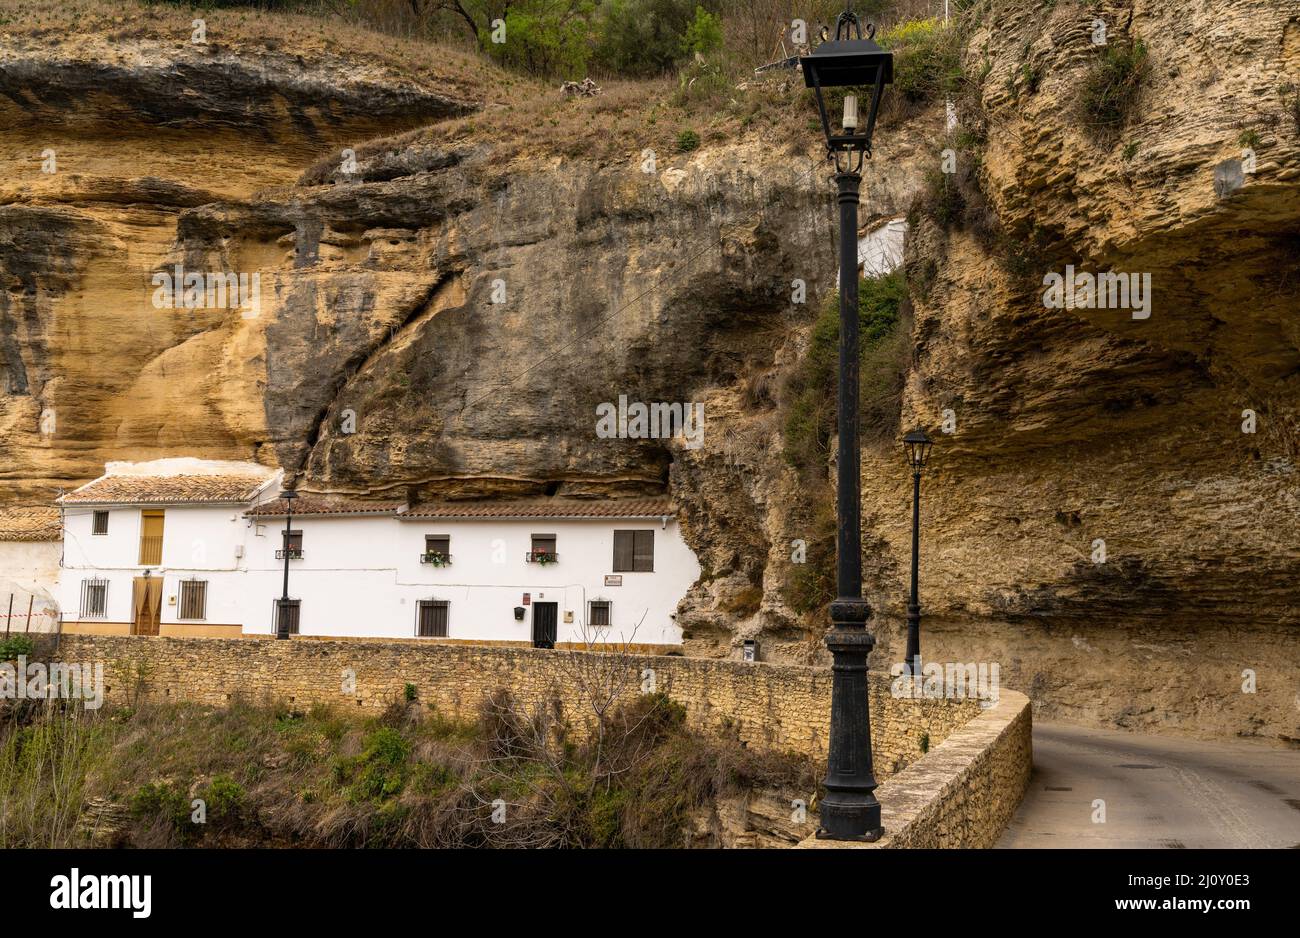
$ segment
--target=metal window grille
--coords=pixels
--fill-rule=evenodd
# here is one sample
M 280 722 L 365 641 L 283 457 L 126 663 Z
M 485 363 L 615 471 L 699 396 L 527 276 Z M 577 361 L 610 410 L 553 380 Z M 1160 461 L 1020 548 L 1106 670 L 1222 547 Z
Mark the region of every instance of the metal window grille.
M 448 637 L 449 602 L 437 600 L 423 600 L 418 602 L 417 607 L 418 620 L 417 625 L 417 634 L 421 637 Z
M 82 581 L 81 598 L 79 618 L 104 618 L 107 614 L 107 597 L 108 581 L 104 579 L 87 579 Z
M 202 620 L 206 618 L 206 606 L 207 580 L 184 580 L 180 584 L 179 609 L 179 618 L 186 620 Z

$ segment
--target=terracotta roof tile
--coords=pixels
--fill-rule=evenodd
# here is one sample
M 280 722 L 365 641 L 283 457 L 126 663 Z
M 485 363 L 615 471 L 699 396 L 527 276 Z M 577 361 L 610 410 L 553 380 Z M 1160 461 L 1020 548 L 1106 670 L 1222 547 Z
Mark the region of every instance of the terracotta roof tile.
M 0 510 L 0 541 L 61 541 L 62 535 L 60 512 L 56 507 L 12 507 Z
M 248 475 L 191 475 L 145 476 L 117 475 L 101 477 L 63 496 L 62 503 L 71 504 L 235 503 L 249 501 L 266 481 L 268 477 Z
M 347 515 L 356 514 L 377 515 L 393 513 L 406 505 L 403 500 L 365 500 L 340 496 L 300 493 L 294 501 L 293 516 L 308 515 Z M 256 517 L 273 517 L 286 515 L 286 501 L 280 497 L 261 504 L 248 511 L 246 515 Z
M 675 513 L 668 498 L 622 498 L 612 499 L 530 501 L 470 501 L 418 505 L 400 516 L 407 519 L 528 519 L 533 518 L 564 519 L 635 518 L 656 518 Z

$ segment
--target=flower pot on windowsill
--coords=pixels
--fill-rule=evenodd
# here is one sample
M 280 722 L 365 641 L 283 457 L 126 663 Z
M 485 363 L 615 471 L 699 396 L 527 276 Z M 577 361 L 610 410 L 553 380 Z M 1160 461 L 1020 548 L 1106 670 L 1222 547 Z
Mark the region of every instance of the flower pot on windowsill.
M 545 566 L 553 564 L 558 562 L 558 554 L 550 552 L 539 551 L 529 552 L 527 559 L 531 563 L 536 563 Z
M 437 567 L 451 566 L 451 555 L 438 552 L 425 552 L 420 557 L 421 563 L 426 563 Z

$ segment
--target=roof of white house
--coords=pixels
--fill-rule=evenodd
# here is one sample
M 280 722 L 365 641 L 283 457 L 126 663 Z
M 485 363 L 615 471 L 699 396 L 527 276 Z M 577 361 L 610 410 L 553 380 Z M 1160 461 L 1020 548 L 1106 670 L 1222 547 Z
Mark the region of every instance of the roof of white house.
M 62 539 L 62 529 L 59 509 L 51 507 L 12 507 L 0 509 L 0 541 L 21 542 L 58 541 Z
M 141 462 L 108 462 L 104 475 L 59 498 L 63 504 L 89 505 L 142 504 L 229 504 L 249 502 L 276 478 L 275 471 L 255 463 L 196 459 L 186 457 Z
M 668 498 L 619 498 L 522 501 L 473 501 L 424 504 L 413 507 L 399 516 L 405 519 L 486 519 L 507 520 L 550 519 L 658 518 L 675 514 Z
M 675 513 L 668 498 L 647 498 L 544 500 L 527 501 L 521 500 L 468 501 L 422 504 L 407 509 L 405 501 L 382 501 L 358 499 L 345 496 L 300 493 L 293 503 L 293 516 L 368 516 L 391 515 L 411 520 L 446 519 L 482 519 L 505 520 L 547 519 L 656 518 Z M 285 517 L 285 500 L 276 498 L 250 509 L 245 515 L 257 518 Z
M 300 493 L 293 501 L 293 516 L 332 515 L 376 515 L 395 514 L 407 505 L 404 500 L 389 500 L 381 501 L 357 499 L 344 496 L 324 495 L 308 493 Z M 245 513 L 248 517 L 283 517 L 286 513 L 286 500 L 278 497 L 261 504 Z

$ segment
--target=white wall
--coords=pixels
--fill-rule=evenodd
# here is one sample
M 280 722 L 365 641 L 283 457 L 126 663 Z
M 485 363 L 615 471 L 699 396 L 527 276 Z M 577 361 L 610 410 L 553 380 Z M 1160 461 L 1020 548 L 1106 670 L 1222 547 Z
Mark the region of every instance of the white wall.
M 289 595 L 302 601 L 300 627 L 303 634 L 379 637 L 414 637 L 416 630 L 416 602 L 433 598 L 449 601 L 449 638 L 528 642 L 532 636 L 532 602 L 558 602 L 558 641 L 581 641 L 590 599 L 609 599 L 613 628 L 601 640 L 680 645 L 682 632 L 673 619 L 677 604 L 701 573 L 696 557 L 682 539 L 676 521 L 605 520 L 597 521 L 467 521 L 403 520 L 390 517 L 295 517 L 292 528 L 303 531 L 303 559 L 289 561 Z M 260 536 L 253 530 L 248 551 L 248 605 L 244 631 L 271 633 L 274 599 L 281 595 L 283 562 L 273 558 L 282 541 L 283 518 L 266 521 Z M 655 533 L 655 571 L 639 573 L 622 572 L 622 587 L 604 587 L 604 575 L 612 573 L 614 529 L 654 529 Z M 450 535 L 452 564 L 442 568 L 420 563 L 425 534 Z M 525 562 L 533 533 L 556 534 L 559 562 L 546 566 Z M 524 605 L 523 594 L 531 596 L 523 621 L 514 620 L 513 608 Z
M 0 541 L 0 585 L 4 590 L 15 589 L 39 595 L 53 593 L 57 581 L 62 545 L 57 541 Z

